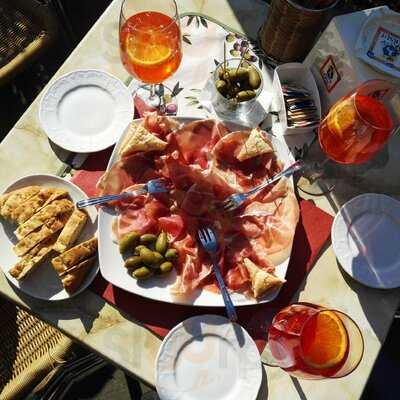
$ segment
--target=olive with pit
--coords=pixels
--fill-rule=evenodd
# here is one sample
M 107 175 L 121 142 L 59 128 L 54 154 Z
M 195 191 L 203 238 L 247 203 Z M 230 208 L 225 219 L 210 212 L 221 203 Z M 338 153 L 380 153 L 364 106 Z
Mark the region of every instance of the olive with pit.
M 254 90 L 244 90 L 246 91 L 241 91 L 235 95 L 238 102 L 242 102 L 250 100 L 257 96 Z
M 178 256 L 178 253 L 176 249 L 171 248 L 167 250 L 165 254 L 165 259 L 169 261 L 175 260 Z
M 224 94 L 227 90 L 228 86 L 225 80 L 220 79 L 215 82 L 216 89 L 222 94 Z
M 130 232 L 122 237 L 119 243 L 119 250 L 122 255 L 124 253 L 135 246 L 140 235 L 136 232 Z
M 148 278 L 152 276 L 153 275 L 152 271 L 148 268 L 144 266 L 134 270 L 132 273 L 132 277 L 138 280 L 143 280 Z
M 232 82 L 239 82 L 247 80 L 249 76 L 249 71 L 245 68 L 240 67 L 238 68 L 232 68 L 228 70 L 229 78 Z
M 158 267 L 158 265 L 164 261 L 164 257 L 160 252 L 154 251 L 153 254 L 155 260 L 154 265 Z
M 156 235 L 152 234 L 144 234 L 140 236 L 140 243 L 143 244 L 150 244 L 156 241 L 157 237 Z
M 140 250 L 140 257 L 143 263 L 144 263 L 148 266 L 150 266 L 154 264 L 156 264 L 156 258 L 153 251 L 149 249 L 146 247 L 145 247 Z
M 166 233 L 165 232 L 161 232 L 158 236 L 158 237 L 155 244 L 155 250 L 159 253 L 164 254 L 166 251 L 168 247 L 168 238 Z
M 143 245 L 140 245 L 136 246 L 134 251 L 134 255 L 140 255 L 140 251 L 144 248 L 148 248 L 147 247 Z
M 170 272 L 172 270 L 173 266 L 172 262 L 168 261 L 166 261 L 161 264 L 159 268 L 160 269 L 160 273 L 163 274 Z
M 126 259 L 124 266 L 128 269 L 135 269 L 139 267 L 139 266 L 142 262 L 142 260 L 140 256 L 133 256 Z
M 252 67 L 248 69 L 248 81 L 251 88 L 254 89 L 254 90 L 259 88 L 261 84 L 261 78 L 259 74 L 256 70 L 256 69 Z

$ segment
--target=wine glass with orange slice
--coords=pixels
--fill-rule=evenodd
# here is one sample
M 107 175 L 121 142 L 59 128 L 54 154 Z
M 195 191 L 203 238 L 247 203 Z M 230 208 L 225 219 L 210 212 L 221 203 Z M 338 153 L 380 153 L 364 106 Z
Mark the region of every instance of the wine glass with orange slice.
M 364 346 L 363 338 L 360 330 L 356 323 L 347 315 L 343 312 L 308 303 L 295 303 L 278 312 L 273 319 L 268 332 L 268 341 L 266 349 L 263 353 L 263 361 L 270 366 L 279 366 L 291 375 L 299 378 L 310 379 L 338 378 L 350 374 L 359 364 L 363 356 Z
M 170 91 L 161 84 L 178 69 L 182 58 L 180 22 L 176 2 L 172 0 L 123 0 L 121 8 L 119 28 L 120 55 L 123 64 L 129 73 L 135 78 L 144 83 L 138 87 L 135 93 L 135 105 L 137 99 L 144 109 L 156 109 L 161 113 L 168 112 L 168 107 L 171 112 L 176 111 L 176 105 Z
M 319 164 L 315 164 L 317 172 L 308 182 L 299 183 L 300 189 L 311 194 L 320 194 L 334 186 L 335 175 L 343 173 L 345 169 L 335 168 L 334 164 L 327 162 L 331 160 L 342 165 L 355 165 L 364 163 L 372 159 L 384 146 L 388 141 L 393 133 L 399 128 L 400 98 L 400 86 L 385 80 L 370 80 L 365 82 L 346 96 L 342 98 L 334 104 L 327 115 L 322 121 L 319 128 L 318 136 L 320 147 L 328 158 Z M 324 184 L 320 186 L 322 178 Z

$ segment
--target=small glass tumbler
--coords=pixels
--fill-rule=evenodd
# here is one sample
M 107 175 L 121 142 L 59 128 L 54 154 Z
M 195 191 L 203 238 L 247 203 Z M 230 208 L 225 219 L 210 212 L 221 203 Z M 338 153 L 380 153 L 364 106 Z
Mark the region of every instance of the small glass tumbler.
M 222 62 L 216 68 L 213 75 L 212 90 L 212 102 L 215 110 L 218 115 L 226 119 L 236 120 L 246 116 L 254 107 L 263 88 L 263 78 L 260 69 L 253 64 L 239 58 L 226 59 L 226 63 Z M 226 69 L 233 68 L 238 68 L 239 66 L 247 68 L 250 67 L 256 70 L 260 78 L 261 82 L 258 88 L 254 90 L 256 96 L 248 100 L 239 102 L 234 99 L 229 99 L 219 92 L 216 87 L 216 82 L 220 79 L 219 74 L 225 67 Z M 246 91 L 246 88 L 242 89 Z

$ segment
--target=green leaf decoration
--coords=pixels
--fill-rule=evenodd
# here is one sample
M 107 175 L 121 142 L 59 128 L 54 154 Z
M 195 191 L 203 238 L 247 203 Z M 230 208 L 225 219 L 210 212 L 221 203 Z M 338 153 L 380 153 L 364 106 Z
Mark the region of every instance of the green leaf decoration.
M 186 96 L 183 98 L 187 99 L 192 100 L 197 100 L 197 97 L 191 96 Z
M 189 17 L 187 22 L 186 26 L 189 26 L 192 22 L 195 16 L 193 15 Z
M 188 36 L 190 35 L 186 34 L 184 35 L 182 35 L 182 40 L 186 43 L 190 45 L 192 45 L 192 43 L 189 39 Z
M 174 97 L 178 95 L 183 89 L 184 88 L 179 87 L 179 80 L 175 85 L 172 91 L 172 92 L 171 96 Z
M 200 105 L 196 108 L 199 109 L 203 109 L 203 107 L 204 106 Z
M 208 28 L 208 25 L 206 20 L 202 17 L 200 17 L 200 21 L 202 25 L 206 28 Z
M 217 67 L 220 63 L 218 60 L 214 59 L 214 62 Z
M 201 89 L 193 88 L 189 90 L 192 91 L 196 93 L 201 93 Z
M 196 28 L 199 28 L 200 25 L 199 18 L 197 15 L 195 18 L 196 26 Z
M 199 101 L 197 100 L 194 100 L 190 101 L 187 105 L 187 106 L 191 106 L 199 104 Z

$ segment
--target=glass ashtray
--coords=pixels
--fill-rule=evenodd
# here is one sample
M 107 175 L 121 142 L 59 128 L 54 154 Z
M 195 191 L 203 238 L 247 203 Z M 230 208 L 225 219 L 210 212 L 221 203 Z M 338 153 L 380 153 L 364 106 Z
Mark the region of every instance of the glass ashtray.
M 256 104 L 258 98 L 263 88 L 263 78 L 260 69 L 253 64 L 245 60 L 238 58 L 226 59 L 228 60 L 217 65 L 212 78 L 212 103 L 217 114 L 225 118 L 232 119 L 239 119 L 249 113 Z M 254 79 L 256 74 L 258 74 L 259 85 L 256 87 Z M 232 83 L 230 78 L 228 78 L 226 74 L 233 76 Z M 245 68 L 250 73 L 246 74 L 244 71 Z M 249 82 L 251 74 L 253 79 Z M 216 88 L 218 83 L 219 89 Z M 255 70 L 250 72 L 251 69 Z M 225 84 L 221 83 L 222 80 Z

